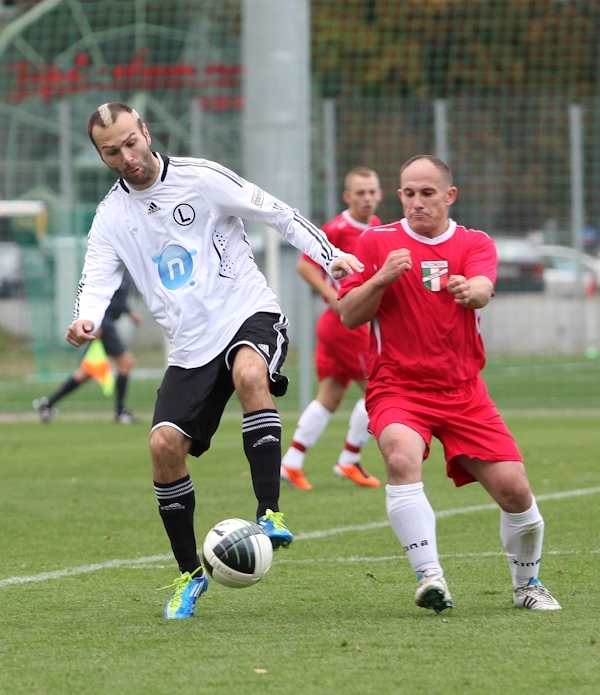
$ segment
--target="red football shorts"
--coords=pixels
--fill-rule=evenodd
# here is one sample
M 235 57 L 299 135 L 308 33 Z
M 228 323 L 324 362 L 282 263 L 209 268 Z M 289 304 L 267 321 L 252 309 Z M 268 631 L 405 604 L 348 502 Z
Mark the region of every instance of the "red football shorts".
M 370 420 L 369 429 L 378 440 L 387 425 L 395 423 L 406 425 L 420 434 L 426 444 L 425 459 L 428 455 L 432 436 L 436 437 L 443 445 L 447 467 L 447 474 L 458 487 L 476 480 L 453 459 L 460 455 L 491 462 L 502 461 L 524 461 L 513 437 L 502 419 L 489 395 L 483 378 L 479 376 L 459 388 L 434 391 L 420 391 L 371 382 L 367 390 L 366 405 Z
M 315 364 L 319 381 L 329 376 L 347 387 L 351 381 L 367 379 L 369 372 L 369 330 L 367 324 L 351 331 L 345 327 L 332 309 L 326 309 L 317 322 L 317 342 L 315 354 Z

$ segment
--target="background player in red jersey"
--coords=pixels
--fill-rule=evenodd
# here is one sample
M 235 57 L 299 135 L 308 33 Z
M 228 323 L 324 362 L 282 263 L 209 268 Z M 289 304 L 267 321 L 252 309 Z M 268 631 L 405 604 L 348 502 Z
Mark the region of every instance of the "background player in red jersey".
M 291 445 L 282 460 L 281 476 L 297 489 L 311 490 L 312 486 L 305 477 L 303 466 L 306 451 L 314 445 L 325 429 L 332 415 L 339 406 L 351 381 L 355 381 L 364 394 L 367 382 L 369 341 L 367 324 L 351 331 L 344 327 L 339 318 L 338 296 L 339 284 L 324 274 L 320 266 L 304 253 L 297 264 L 298 273 L 323 297 L 328 306 L 318 321 L 315 360 L 319 385 L 317 396 L 305 409 L 298 422 Z M 382 196 L 378 176 L 373 170 L 359 166 L 346 174 L 343 198 L 348 208 L 322 227 L 331 242 L 351 252 L 360 234 L 369 227 L 380 224 L 379 218 L 374 215 Z M 363 397 L 354 405 L 344 446 L 334 467 L 335 473 L 365 487 L 380 487 L 380 482 L 360 465 L 360 453 L 369 436 L 367 429 L 368 420 Z
M 449 167 L 438 158 L 421 154 L 405 163 L 401 169 L 399 194 L 405 217 L 400 222 L 371 229 L 360 237 L 353 252 L 366 266 L 363 274 L 349 276 L 340 290 L 341 319 L 350 329 L 371 321 L 371 370 L 366 399 L 371 429 L 383 454 L 387 471 L 386 501 L 389 520 L 417 576 L 416 604 L 439 612 L 454 605 L 438 557 L 435 515 L 423 489 L 422 469 L 433 435 L 442 442 L 447 464 L 447 473 L 458 486 L 478 480 L 501 508 L 500 535 L 508 556 L 513 584 L 514 606 L 538 610 L 560 610 L 560 605 L 537 579 L 543 543 L 544 522 L 533 496 L 518 447 L 491 400 L 480 373 L 486 359 L 479 330 L 479 309 L 485 306 L 493 295 L 497 260 L 494 242 L 483 232 L 466 229 L 447 217 L 457 194 Z

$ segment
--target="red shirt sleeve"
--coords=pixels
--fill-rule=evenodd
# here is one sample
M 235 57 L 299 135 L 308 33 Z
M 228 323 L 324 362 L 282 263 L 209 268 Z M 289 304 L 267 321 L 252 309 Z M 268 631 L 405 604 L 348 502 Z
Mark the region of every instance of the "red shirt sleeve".
M 483 232 L 472 230 L 468 230 L 470 247 L 467 259 L 465 265 L 464 274 L 467 279 L 477 276 L 484 276 L 489 278 L 493 284 L 496 282 L 497 268 L 497 253 L 495 245 L 493 241 L 488 235 Z
M 364 264 L 365 268 L 362 273 L 354 273 L 341 281 L 340 289 L 338 293 L 338 299 L 340 299 L 352 289 L 361 285 L 374 274 L 373 264 L 370 261 L 370 257 L 367 251 L 367 245 L 365 242 L 366 230 L 358 239 L 355 246 L 354 255 Z

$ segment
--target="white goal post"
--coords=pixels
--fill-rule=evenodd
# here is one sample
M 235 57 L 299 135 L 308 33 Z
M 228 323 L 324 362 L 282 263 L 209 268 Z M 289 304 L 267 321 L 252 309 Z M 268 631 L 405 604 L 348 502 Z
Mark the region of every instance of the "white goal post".
M 25 217 L 34 218 L 35 222 L 35 232 L 38 239 L 46 236 L 48 225 L 48 217 L 46 205 L 43 201 L 33 200 L 0 200 L 0 217 L 7 218 L 21 218 Z

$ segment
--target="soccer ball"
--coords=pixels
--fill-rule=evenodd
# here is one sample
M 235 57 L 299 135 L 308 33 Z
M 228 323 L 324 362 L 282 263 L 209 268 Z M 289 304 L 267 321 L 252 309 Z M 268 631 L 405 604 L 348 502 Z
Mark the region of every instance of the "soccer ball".
M 227 587 L 242 588 L 250 586 L 262 579 L 271 567 L 273 552 L 271 540 L 256 523 L 237 518 L 222 521 L 213 527 L 207 534 L 202 547 L 202 562 L 206 571 L 213 579 Z

